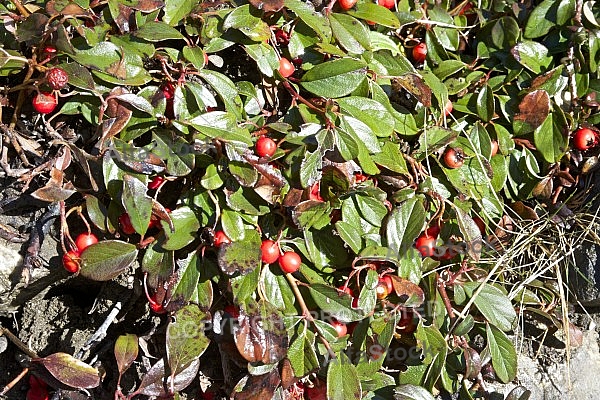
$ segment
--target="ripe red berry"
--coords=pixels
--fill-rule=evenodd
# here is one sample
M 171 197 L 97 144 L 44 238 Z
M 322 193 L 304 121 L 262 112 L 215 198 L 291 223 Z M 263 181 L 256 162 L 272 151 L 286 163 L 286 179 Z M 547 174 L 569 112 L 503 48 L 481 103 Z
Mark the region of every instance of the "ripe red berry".
M 56 67 L 49 70 L 46 75 L 46 79 L 48 84 L 52 89 L 57 90 L 61 90 L 67 85 L 69 78 L 68 74 L 61 68 Z
M 57 107 L 58 101 L 56 97 L 51 93 L 37 92 L 32 101 L 33 107 L 38 113 L 45 114 L 51 113 Z
M 337 333 L 338 338 L 340 338 L 346 335 L 347 333 L 347 328 L 346 324 L 335 319 L 331 319 L 333 320 L 329 323 L 333 326 Z
M 309 194 L 309 200 L 311 200 L 323 202 L 324 200 L 321 195 L 320 192 L 320 182 L 318 182 L 311 186 Z
M 152 190 L 158 189 L 162 184 L 165 180 L 165 178 L 157 175 L 148 183 L 148 188 Z
M 129 235 L 133 234 L 136 232 L 131 222 L 130 217 L 127 213 L 123 213 L 118 219 L 119 223 L 121 229 L 124 234 Z
M 338 3 L 343 10 L 348 10 L 354 7 L 357 2 L 357 0 L 339 0 Z
M 414 320 L 414 312 L 410 309 L 401 309 L 401 314 L 400 319 L 396 327 L 403 333 L 409 334 L 415 331 L 417 327 L 417 325 Z
M 425 230 L 425 234 L 426 236 L 430 236 L 436 238 L 439 234 L 441 230 L 441 226 L 437 223 L 434 223 L 436 224 L 430 226 Z
M 424 257 L 430 257 L 434 256 L 435 252 L 436 244 L 436 238 L 432 236 L 428 236 L 425 233 L 418 237 L 416 241 L 415 246 L 420 253 Z
M 423 42 L 415 46 L 412 50 L 412 57 L 415 62 L 420 64 L 424 62 L 426 58 L 427 52 L 427 45 Z
M 64 254 L 62 260 L 63 266 L 68 272 L 75 273 L 79 271 L 80 267 L 80 256 L 79 251 L 71 250 Z
M 230 315 L 234 318 L 236 318 L 240 315 L 239 310 L 240 309 L 235 306 L 230 304 L 224 307 L 224 312 L 228 313 Z
M 295 70 L 294 66 L 289 60 L 285 58 L 281 58 L 279 61 L 279 66 L 278 70 L 281 75 L 285 78 L 289 77 L 294 74 Z
M 378 0 L 377 3 L 378 4 L 389 9 L 393 9 L 395 6 L 395 1 L 393 0 Z
M 166 82 L 162 85 L 161 89 L 164 96 L 167 100 L 169 100 L 173 99 L 175 91 L 175 86 L 170 82 Z
M 260 157 L 271 157 L 275 152 L 277 148 L 277 144 L 270 138 L 265 136 L 261 136 L 257 141 L 255 146 L 256 154 Z
M 384 283 L 386 286 L 388 293 L 392 293 L 394 292 L 394 288 L 392 279 L 389 275 L 385 275 L 381 277 L 380 276 L 379 281 Z
M 595 147 L 598 143 L 598 135 L 592 130 L 588 128 L 580 128 L 574 133 L 573 138 L 573 146 L 577 149 L 581 151 L 585 151 L 591 149 L 589 148 Z
M 344 286 L 340 287 L 337 289 L 345 293 L 346 293 L 352 297 L 352 302 L 351 304 L 353 308 L 356 308 L 358 305 L 358 299 L 359 298 L 355 297 L 354 292 L 350 287 L 342 287 Z
M 296 272 L 299 268 L 301 264 L 301 258 L 296 252 L 292 251 L 288 251 L 279 257 L 279 263 L 281 270 L 285 273 L 292 273 Z
M 464 159 L 465 157 L 462 149 L 458 148 L 449 148 L 443 153 L 443 161 L 447 168 L 454 169 L 462 167 L 464 163 Z
M 261 258 L 264 263 L 271 264 L 275 262 L 279 259 L 280 255 L 280 249 L 278 243 L 272 240 L 262 240 L 261 247 Z
M 79 252 L 81 252 L 91 245 L 97 243 L 98 243 L 98 239 L 96 235 L 92 233 L 79 234 L 75 241 L 76 246 Z
M 226 235 L 224 231 L 221 230 L 216 232 L 215 233 L 213 244 L 215 247 L 219 247 L 223 244 L 231 243 L 231 239 Z

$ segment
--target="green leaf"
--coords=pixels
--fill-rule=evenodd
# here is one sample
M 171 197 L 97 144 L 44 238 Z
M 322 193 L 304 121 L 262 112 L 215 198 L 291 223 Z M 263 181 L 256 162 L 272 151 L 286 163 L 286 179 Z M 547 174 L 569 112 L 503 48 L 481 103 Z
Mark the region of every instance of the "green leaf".
M 223 23 L 223 29 L 237 29 L 253 41 L 261 42 L 269 39 L 271 34 L 270 28 L 260 17 L 260 11 L 255 8 L 251 8 L 249 4 L 245 4 L 237 7 L 228 15 Z
M 174 277 L 176 281 L 171 289 L 171 303 L 180 304 L 186 304 L 192 300 L 197 288 L 200 276 L 200 262 L 196 252 L 194 252 L 190 254 L 189 253 L 186 259 L 178 260 L 177 265 L 178 267 Z
M 492 363 L 495 372 L 501 382 L 507 383 L 515 379 L 517 372 L 517 356 L 515 348 L 511 340 L 499 329 L 495 325 L 486 324 L 487 347 L 489 350 L 492 357 Z
M 343 111 L 367 125 L 378 137 L 389 137 L 393 132 L 395 124 L 391 114 L 387 111 L 386 107 L 377 101 L 363 97 L 354 96 L 350 96 L 337 101 Z
M 81 255 L 81 266 L 80 275 L 96 281 L 107 281 L 116 277 L 125 271 L 136 260 L 138 252 L 135 245 L 116 240 L 104 240 L 104 241 L 91 245 L 84 250 Z
M 331 26 L 334 36 L 342 48 L 344 48 L 349 54 L 361 54 L 366 50 L 370 49 L 369 31 L 358 20 L 347 14 L 335 13 L 331 13 L 329 16 Z
M 184 37 L 179 31 L 174 28 L 163 22 L 157 21 L 148 21 L 140 27 L 134 34 L 135 36 L 148 41 L 153 42 L 158 42 L 168 40 L 184 39 Z
M 570 0 L 544 0 L 535 7 L 528 17 L 524 32 L 524 37 L 531 39 L 537 38 L 546 35 L 553 28 L 565 24 L 574 15 L 575 7 L 574 1 Z
M 440 127 L 435 126 L 426 130 L 423 134 L 419 136 L 419 148 L 414 155 L 421 160 L 432 154 L 443 147 L 454 141 L 458 135 L 458 132 Z
M 456 213 L 457 222 L 461 232 L 463 235 L 463 239 L 467 245 L 467 254 L 476 262 L 478 262 L 483 248 L 482 235 L 477 225 L 470 215 L 460 208 L 455 206 L 454 209 Z
M 479 92 L 477 96 L 477 112 L 483 121 L 489 122 L 494 116 L 495 106 L 493 92 L 486 84 Z
M 236 276 L 230 279 L 233 297 L 236 303 L 240 304 L 251 298 L 254 293 L 258 287 L 259 283 L 260 273 L 260 268 L 256 268 L 250 272 L 242 275 Z
M 311 284 L 308 288 L 314 301 L 322 310 L 338 320 L 344 322 L 358 321 L 364 318 L 364 313 L 359 310 L 352 309 L 352 297 L 346 293 L 343 293 L 330 286 L 321 284 Z
M 336 230 L 345 243 L 351 248 L 354 253 L 359 254 L 363 246 L 362 240 L 359 232 L 356 227 L 344 221 L 339 221 L 335 223 Z
M 414 385 L 408 384 L 403 385 L 399 386 L 395 389 L 394 400 L 433 400 L 435 399 L 429 391 L 422 387 Z
M 388 218 L 385 232 L 388 246 L 391 250 L 396 258 L 400 258 L 400 256 L 413 247 L 413 242 L 421 232 L 425 223 L 425 209 L 423 205 L 423 200 L 419 197 L 414 197 L 404 202 L 399 206 L 393 209 Z
M 489 284 L 485 283 L 482 289 L 474 300 L 475 305 L 488 321 L 503 331 L 511 331 L 516 321 L 516 313 L 508 297 L 499 289 Z M 478 282 L 466 282 L 463 286 L 468 295 L 472 297 L 475 291 L 480 285 Z
M 418 345 L 422 349 L 423 355 L 423 363 L 429 365 L 423 386 L 431 391 L 442 373 L 446 362 L 447 350 L 447 345 L 444 338 L 436 326 L 424 326 L 422 322 L 420 322 L 415 335 Z
M 233 275 L 237 273 L 244 275 L 252 271 L 261 264 L 261 250 L 260 252 L 261 241 L 260 234 L 255 230 L 246 230 L 244 234 L 244 240 L 221 245 L 218 255 L 218 263 L 221 270 L 228 275 Z
M 200 223 L 199 218 L 193 210 L 186 206 L 176 208 L 170 215 L 175 228 L 172 232 L 166 221 L 161 220 L 161 224 L 166 236 L 166 240 L 161 246 L 166 250 L 178 250 L 186 246 L 196 239 L 196 233 L 200 227 Z
M 175 136 L 165 131 L 153 131 L 152 136 L 153 146 L 152 153 L 161 158 L 167 165 L 166 171 L 169 175 L 176 176 L 184 176 L 190 173 L 194 167 L 196 160 L 195 154 L 192 151 L 192 147 L 185 139 L 180 136 Z
M 327 373 L 327 396 L 328 400 L 338 400 L 361 399 L 361 385 L 356 368 L 345 353 L 341 352 L 338 357 L 337 357 L 330 362 Z
M 537 74 L 544 72 L 549 68 L 552 62 L 552 57 L 548 55 L 548 49 L 541 43 L 530 41 L 522 41 L 516 45 L 511 49 L 511 53 L 516 60 L 527 69 Z
M 201 180 L 201 184 L 205 189 L 210 190 L 215 190 L 219 188 L 223 185 L 223 181 L 218 172 L 216 164 L 210 164 L 206 169 L 205 173 Z
M 273 77 L 273 71 L 279 69 L 279 63 L 277 55 L 273 47 L 265 43 L 259 43 L 257 44 L 246 45 L 245 48 L 250 57 L 256 61 L 259 69 L 262 74 L 268 77 Z
M 400 149 L 398 145 L 388 141 L 384 143 L 384 144 L 380 153 L 373 155 L 373 161 L 377 164 L 386 168 L 394 172 L 401 174 L 408 174 L 409 172 L 404 158 Z
M 295 377 L 301 377 L 305 376 L 319 368 L 319 364 L 315 350 L 315 336 L 313 332 L 306 328 L 304 324 L 298 324 L 298 330 L 301 330 L 296 338 L 291 342 L 287 356 L 290 361 Z
M 221 222 L 223 230 L 228 237 L 233 241 L 239 241 L 244 239 L 245 233 L 245 228 L 243 219 L 239 213 L 226 208 L 222 210 L 221 217 Z
M 332 34 L 328 19 L 324 17 L 321 13 L 315 11 L 313 7 L 309 3 L 299 0 L 285 0 L 285 7 L 290 10 L 295 14 L 307 25 L 314 30 L 323 42 L 328 42 L 331 38 Z
M 345 96 L 349 94 L 357 88 L 366 78 L 366 64 L 362 61 L 346 58 L 325 62 L 316 66 L 303 75 L 301 85 L 307 90 L 315 95 L 330 98 L 337 98 Z
M 188 16 L 193 9 L 197 5 L 197 1 L 193 0 L 165 0 L 164 12 L 163 21 L 167 23 L 172 26 L 178 25 L 180 21 Z
M 147 189 L 147 185 L 131 175 L 124 175 L 123 180 L 123 190 L 121 199 L 126 212 L 129 216 L 132 224 L 137 233 L 143 236 L 147 231 L 152 213 L 152 198 L 146 195 Z
M 172 379 L 179 374 L 192 363 L 191 362 L 199 358 L 207 348 L 210 342 L 204 333 L 206 328 L 204 322 L 210 322 L 209 316 L 200 310 L 197 305 L 188 305 L 179 310 L 174 314 L 169 323 L 166 330 L 166 350 Z
M 210 70 L 204 69 L 198 72 L 198 75 L 208 83 L 217 93 L 221 98 L 226 107 L 226 109 L 234 115 L 236 120 L 242 119 L 243 102 L 239 96 L 237 88 L 230 78 L 218 72 Z
M 306 188 L 311 186 L 317 182 L 321 176 L 322 160 L 323 155 L 320 149 L 318 149 L 312 152 L 306 152 L 300 166 L 300 183 L 302 187 Z
M 560 126 L 559 118 L 556 118 L 554 114 L 551 113 L 538 128 L 535 129 L 534 134 L 534 142 L 537 149 L 542 155 L 545 160 L 550 163 L 554 163 L 561 160 L 567 149 L 567 140 L 563 134 L 565 127 Z
M 71 85 L 85 90 L 96 91 L 96 85 L 93 79 L 92 75 L 88 69 L 77 63 L 65 63 L 58 65 L 69 75 L 69 85 Z
M 260 284 L 265 295 L 275 307 L 285 313 L 287 311 L 292 313 L 296 312 L 294 307 L 295 297 L 285 276 L 281 272 L 279 266 L 275 265 L 270 266 L 265 268 Z
M 199 70 L 205 67 L 205 61 L 206 63 L 205 54 L 206 54 L 201 48 L 197 47 L 193 47 L 185 46 L 182 50 L 183 55 L 187 61 L 191 62 L 195 68 Z
M 388 9 L 375 3 L 366 2 L 362 2 L 357 4 L 356 8 L 347 11 L 348 14 L 354 17 L 368 21 L 371 21 L 377 24 L 395 29 L 400 28 L 400 22 L 394 13 Z
M 130 367 L 137 357 L 139 348 L 138 345 L 138 337 L 134 334 L 126 334 L 118 337 L 115 343 L 114 349 L 114 353 L 118 368 L 119 374 L 123 375 L 122 374 Z

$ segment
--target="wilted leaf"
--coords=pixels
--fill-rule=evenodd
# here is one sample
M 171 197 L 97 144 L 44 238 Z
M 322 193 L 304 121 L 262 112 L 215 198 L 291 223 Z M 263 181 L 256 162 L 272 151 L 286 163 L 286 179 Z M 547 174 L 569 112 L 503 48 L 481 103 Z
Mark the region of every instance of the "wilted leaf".
M 425 295 L 423 291 L 420 287 L 409 280 L 405 279 L 393 274 L 387 275 L 391 278 L 395 293 L 399 296 L 403 306 L 408 307 L 418 307 L 423 303 L 425 299 Z
M 517 356 L 515 348 L 511 340 L 499 329 L 495 325 L 486 324 L 487 341 L 488 341 L 487 347 L 489 350 L 492 357 L 492 363 L 495 372 L 501 382 L 506 383 L 510 382 L 516 377 L 517 371 Z
M 275 369 L 264 375 L 248 375 L 244 377 L 238 382 L 233 390 L 234 394 L 233 398 L 236 400 L 254 400 L 273 399 L 275 391 L 280 384 L 281 380 L 277 369 Z
M 236 345 L 241 355 L 249 362 L 261 362 L 267 364 L 275 363 L 284 358 L 287 353 L 288 347 L 288 339 L 281 313 L 276 308 L 266 301 L 262 300 L 258 302 L 248 302 L 246 309 L 241 308 L 238 323 L 234 328 L 234 336 Z
M 210 318 L 196 305 L 189 305 L 175 312 L 167 328 L 166 337 L 166 349 L 172 380 L 177 375 L 185 370 L 191 363 L 202 355 L 208 346 L 210 342 L 204 333 L 206 328 L 204 322 Z
M 173 378 L 169 376 L 165 364 L 164 359 L 160 359 L 157 363 L 155 363 L 145 375 L 143 375 L 142 381 L 136 392 L 142 395 L 151 396 L 165 396 L 171 389 L 175 392 L 183 390 L 196 378 L 200 364 L 199 358 L 193 361 L 180 373 Z
M 244 240 L 230 243 L 222 244 L 219 249 L 218 258 L 218 263 L 221 270 L 228 275 L 233 275 L 237 273 L 244 275 L 252 271 L 261 264 L 261 253 L 260 248 L 261 240 L 259 234 L 253 230 L 246 230 L 244 236 Z

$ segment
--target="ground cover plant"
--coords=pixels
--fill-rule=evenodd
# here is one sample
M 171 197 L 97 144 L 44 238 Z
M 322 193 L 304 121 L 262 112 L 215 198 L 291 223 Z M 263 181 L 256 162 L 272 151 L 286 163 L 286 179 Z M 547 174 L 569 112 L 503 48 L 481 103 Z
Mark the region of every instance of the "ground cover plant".
M 152 332 L 121 332 L 98 340 L 110 343 L 115 355 L 96 366 L 74 353 L 29 354 L 32 399 L 59 392 L 76 397 L 78 390 L 119 399 L 184 397 L 189 385 L 198 385 L 198 369 L 207 362 L 222 366 L 222 375 L 202 395 L 243 399 L 341 399 L 362 398 L 431 399 L 439 393 L 458 393 L 465 399 L 486 396 L 486 381 L 511 382 L 518 371 L 513 335 L 523 314 L 532 313 L 564 326 L 569 322 L 555 316 L 565 291 L 544 284 L 544 277 L 509 268 L 510 262 L 528 263 L 513 245 L 538 226 L 582 227 L 587 224 L 573 219 L 598 160 L 600 25 L 595 1 L 545 0 L 540 2 L 492 1 L 469 2 L 253 0 L 249 1 L 134 0 L 12 1 L 0 5 L 1 163 L 5 176 L 59 217 L 62 264 L 73 275 L 100 282 L 131 276 L 160 323 Z M 23 266 L 22 283 L 30 284 L 35 257 L 35 246 Z M 135 375 L 135 387 L 121 387 L 121 377 Z M 6 327 L 1 332 L 27 351 Z M 149 341 L 161 350 L 148 357 Z M 525 399 L 528 392 L 517 391 L 511 397 Z M 531 255 L 546 255 L 541 244 Z M 9 240 L 23 232 L 2 233 Z M 145 370 L 141 357 L 152 360 Z

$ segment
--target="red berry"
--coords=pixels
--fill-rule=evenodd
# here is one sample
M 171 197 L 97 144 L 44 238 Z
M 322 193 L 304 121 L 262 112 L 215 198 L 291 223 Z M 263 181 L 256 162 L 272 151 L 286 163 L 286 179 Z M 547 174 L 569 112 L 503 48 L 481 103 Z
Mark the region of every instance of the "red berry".
M 271 157 L 275 152 L 277 148 L 277 144 L 270 138 L 265 136 L 261 136 L 257 141 L 255 146 L 256 154 L 260 157 Z
M 299 268 L 301 264 L 301 257 L 297 253 L 292 251 L 288 251 L 281 255 L 279 259 L 279 263 L 281 270 L 285 273 L 292 273 L 296 272 Z
M 425 230 L 425 234 L 426 236 L 430 236 L 436 238 L 439 234 L 441 230 L 441 226 L 437 223 L 433 224 L 435 225 L 432 225 Z
M 38 113 L 45 114 L 51 113 L 56 107 L 58 103 L 57 98 L 51 93 L 37 92 L 32 101 L 33 107 Z
M 69 272 L 74 273 L 78 272 L 80 268 L 80 257 L 79 251 L 71 250 L 64 254 L 62 260 L 64 268 Z
M 419 44 L 412 48 L 412 57 L 415 62 L 420 64 L 424 62 L 426 58 L 427 52 L 427 45 L 424 43 L 419 43 Z
M 98 243 L 98 239 L 96 235 L 92 233 L 83 233 L 85 234 L 81 234 L 76 238 L 75 243 L 77 248 L 79 252 L 81 252 L 88 247 L 93 244 Z
M 393 9 L 395 6 L 395 1 L 393 0 L 378 0 L 377 3 L 378 4 L 389 9 Z
M 331 323 L 329 323 L 333 326 L 337 333 L 338 338 L 340 338 L 346 335 L 347 333 L 347 328 L 346 324 L 335 319 L 332 319 Z
M 264 263 L 271 264 L 275 262 L 279 259 L 280 253 L 280 249 L 278 243 L 272 240 L 263 240 L 261 244 L 261 258 Z
M 378 279 L 384 283 L 385 283 L 388 293 L 392 293 L 395 291 L 394 288 L 392 279 L 389 275 L 385 275 L 381 277 Z
M 416 241 L 415 246 L 420 253 L 424 257 L 431 257 L 435 254 L 436 242 L 436 238 L 432 236 L 425 235 L 425 233 L 418 237 Z
M 215 233 L 213 244 L 215 247 L 219 247 L 223 244 L 226 244 L 231 243 L 231 239 L 226 235 L 224 231 L 221 230 L 216 232 Z
M 342 286 L 337 289 L 345 293 L 346 293 L 352 297 L 352 307 L 355 308 L 358 306 L 358 299 L 359 298 L 355 297 L 353 290 L 349 287 L 346 286 L 345 288 Z
M 175 87 L 171 82 L 167 82 L 162 85 L 161 89 L 164 96 L 167 100 L 169 100 L 173 99 L 175 91 Z
M 444 116 L 447 116 L 451 114 L 453 110 L 453 104 L 451 100 L 449 99 L 448 98 L 445 106 L 443 110 Z
M 591 149 L 589 148 L 595 147 L 598 143 L 598 135 L 592 130 L 588 128 L 579 128 L 573 136 L 573 144 L 575 148 L 581 151 L 585 151 Z
M 152 190 L 158 189 L 165 180 L 165 178 L 161 176 L 155 176 L 148 184 L 148 188 Z
M 348 10 L 354 7 L 357 2 L 357 0 L 339 0 L 338 3 L 343 10 Z
M 281 58 L 279 61 L 280 66 L 279 66 L 278 70 L 281 75 L 285 78 L 289 77 L 294 74 L 295 70 L 294 66 L 289 60 L 285 58 Z
M 311 186 L 311 187 L 309 195 L 309 199 L 311 200 L 323 202 L 324 200 L 321 195 L 320 192 L 320 182 L 318 182 Z
M 121 229 L 124 234 L 129 235 L 133 234 L 136 232 L 131 222 L 130 217 L 127 213 L 122 213 L 118 220 Z
M 228 313 L 230 315 L 234 318 L 236 318 L 240 315 L 239 310 L 236 306 L 230 304 L 224 307 L 224 312 Z
M 443 161 L 447 168 L 454 169 L 462 167 L 464 163 L 464 154 L 460 148 L 449 148 L 443 153 Z
M 48 400 L 49 398 L 49 394 L 46 388 L 38 387 L 31 387 L 28 391 L 26 396 L 26 400 Z
M 415 331 L 417 327 L 417 325 L 414 320 L 414 312 L 410 309 L 401 309 L 401 314 L 400 319 L 397 326 L 402 333 L 411 333 Z
M 68 74 L 61 68 L 56 67 L 49 70 L 46 75 L 47 82 L 50 87 L 55 90 L 59 90 L 64 88 L 67 85 L 69 78 Z

